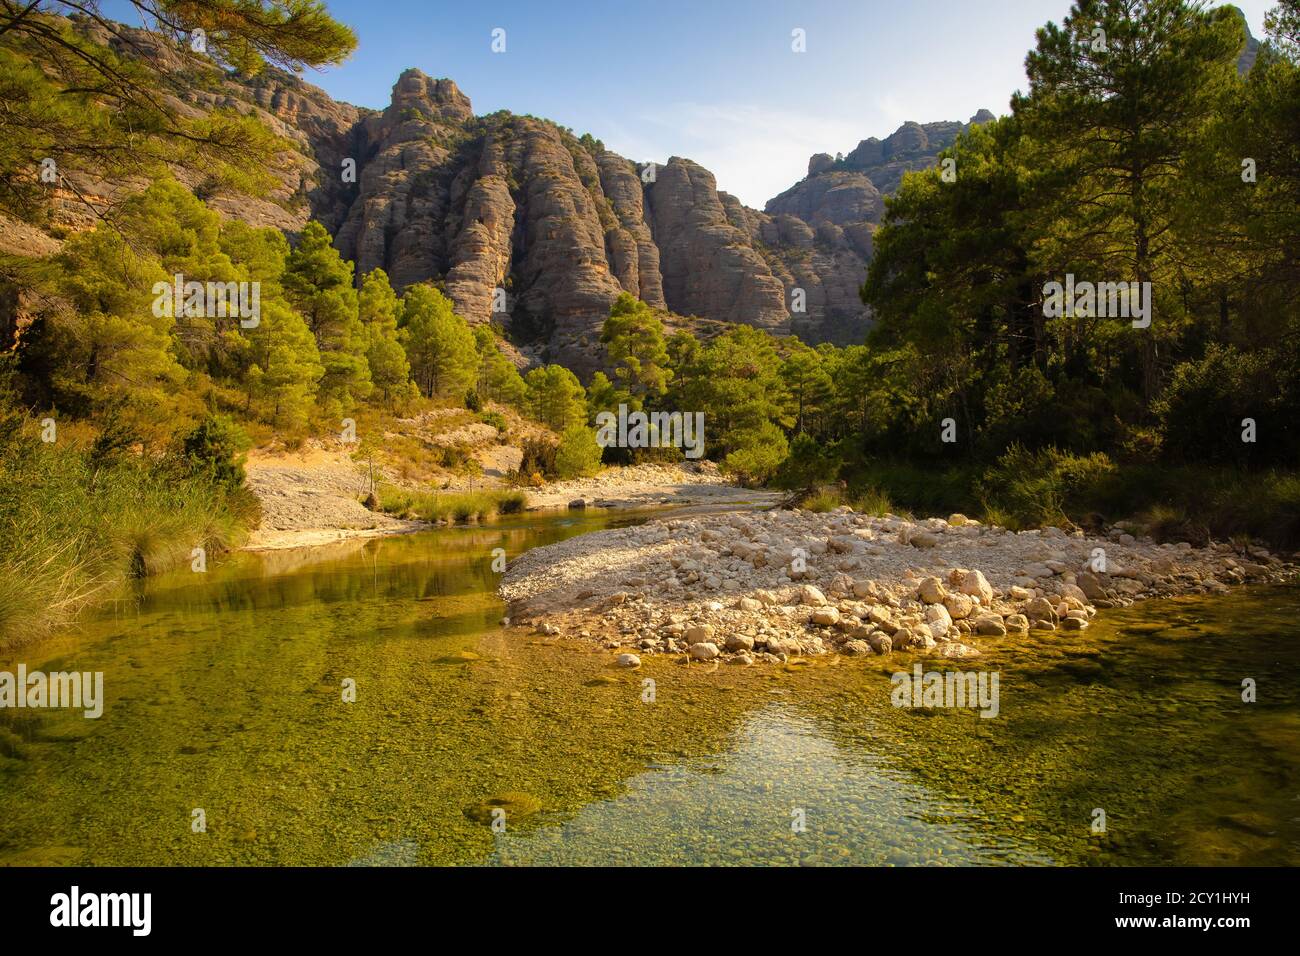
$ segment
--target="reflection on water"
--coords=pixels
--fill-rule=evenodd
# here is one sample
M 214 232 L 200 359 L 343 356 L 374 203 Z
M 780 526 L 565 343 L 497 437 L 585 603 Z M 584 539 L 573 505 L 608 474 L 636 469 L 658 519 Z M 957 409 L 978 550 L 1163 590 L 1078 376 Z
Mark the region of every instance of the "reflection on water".
M 565 822 L 518 835 L 508 832 L 500 836 L 493 862 L 512 864 L 614 864 L 687 865 L 699 863 L 819 865 L 852 863 L 875 865 L 1026 863 L 1052 863 L 1023 841 L 981 831 L 978 820 L 961 800 L 950 800 L 913 782 L 873 749 L 843 750 L 821 733 L 818 724 L 789 705 L 773 703 L 744 717 L 726 753 L 686 758 L 676 765 L 658 766 L 627 781 L 627 792 L 614 800 L 595 802 Z
M 1299 589 L 1274 588 L 1111 611 L 1088 632 L 1015 638 L 977 663 L 1001 673 L 1001 715 L 986 721 L 970 711 L 898 711 L 889 704 L 889 672 L 910 667 L 911 658 L 825 659 L 792 668 L 701 667 L 653 657 L 636 673 L 610 668 L 613 655 L 499 629 L 491 549 L 517 556 L 529 547 L 640 517 L 589 514 L 348 542 L 305 551 L 242 555 L 200 577 L 186 572 L 149 582 L 140 597 L 20 658 L 32 669 L 105 671 L 106 708 L 98 722 L 61 711 L 0 710 L 0 863 L 181 864 L 843 864 L 1095 863 L 1290 864 L 1300 863 Z M 1257 681 L 1259 702 L 1241 703 L 1242 679 Z M 1107 833 L 1090 831 L 1097 808 L 1106 812 Z M 195 809 L 206 815 L 207 833 L 190 831 Z M 356 703 L 341 701 L 346 679 L 356 681 Z M 493 809 L 505 809 L 506 832 L 492 829 Z M 646 678 L 655 680 L 654 703 L 642 702 Z

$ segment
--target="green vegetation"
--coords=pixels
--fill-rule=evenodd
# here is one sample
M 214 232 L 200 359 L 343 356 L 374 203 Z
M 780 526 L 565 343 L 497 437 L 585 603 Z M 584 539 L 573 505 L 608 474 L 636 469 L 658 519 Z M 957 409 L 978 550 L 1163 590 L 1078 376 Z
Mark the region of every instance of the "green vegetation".
M 315 338 L 324 370 L 320 383 L 320 396 L 329 416 L 335 417 L 369 395 L 373 387 L 367 357 L 367 335 L 359 311 L 359 299 L 354 285 L 352 264 L 341 259 L 324 227 L 314 221 L 307 224 L 296 247 L 287 255 L 281 281 L 289 301 L 302 315 Z
M 118 595 L 130 579 L 190 564 L 195 560 L 194 548 L 204 548 L 203 561 L 241 542 L 244 529 L 258 517 L 257 500 L 243 487 L 238 448 L 243 442 L 229 423 L 214 419 L 203 422 L 175 448 L 146 459 L 130 451 L 138 439 L 123 428 L 106 429 L 92 442 L 75 433 L 52 442 L 42 440 L 43 427 L 13 410 L 0 411 L 0 649 L 35 640 L 70 622 L 90 603 Z
M 1028 60 L 1030 88 L 1013 103 L 1013 116 L 969 130 L 942 157 L 956 160 L 956 178 L 946 182 L 940 170 L 909 174 L 888 208 L 863 294 L 879 320 L 868 345 L 861 438 L 845 456 L 845 475 L 883 487 L 910 507 L 968 509 L 977 501 L 1010 524 L 1081 522 L 1093 512 L 1112 520 L 1164 507 L 1217 535 L 1247 533 L 1296 544 L 1293 468 L 1300 453 L 1300 272 L 1295 237 L 1300 234 L 1300 127 L 1300 73 L 1294 41 L 1297 3 L 1287 0 L 1270 17 L 1270 38 L 1247 77 L 1234 68 L 1245 38 L 1238 13 L 1226 7 L 1206 12 L 1180 0 L 1080 0 L 1062 24 L 1044 27 Z M 1151 282 L 1149 324 L 1111 311 L 1105 294 L 1066 315 L 1049 283 Z M 942 440 L 946 420 L 957 440 Z
M 606 347 L 607 359 L 620 386 L 614 408 L 620 401 L 634 408 L 641 408 L 645 400 L 657 398 L 665 393 L 673 372 L 667 368 L 669 358 L 664 337 L 663 323 L 647 305 L 625 292 L 617 298 L 604 325 L 601 340 Z
M 494 515 L 504 515 L 522 512 L 527 507 L 527 495 L 520 491 L 486 491 L 441 493 L 413 491 L 382 483 L 378 490 L 379 506 L 382 511 L 400 516 L 409 516 L 428 521 L 449 520 L 459 522 L 482 520 Z
M 479 324 L 474 327 L 473 332 L 478 360 L 478 373 L 475 386 L 479 400 L 490 400 L 516 407 L 523 406 L 526 390 L 523 379 L 514 363 L 502 352 L 497 340 L 497 332 L 491 325 Z
M 598 443 L 594 432 L 584 424 L 576 424 L 565 430 L 557 448 L 555 458 L 555 473 L 557 477 L 566 480 L 594 475 L 599 471 L 601 464 L 602 450 Z
M 366 275 L 360 288 L 358 302 L 359 319 L 365 330 L 366 358 L 372 382 L 380 392 L 386 406 L 391 407 L 397 402 L 408 403 L 417 392 L 411 374 L 409 361 L 399 339 L 398 322 L 402 307 L 389 282 L 387 274 L 381 269 L 375 269 Z
M 96 41 L 64 17 L 77 13 L 110 31 L 122 45 L 136 42 L 122 36 L 118 25 L 101 17 L 97 5 L 55 0 L 41 4 L 10 2 L 0 5 L 0 100 L 10 105 L 0 123 L 1 210 L 22 219 L 42 218 L 50 181 L 72 190 L 66 174 L 85 171 L 112 182 L 157 175 L 167 165 L 187 169 L 202 181 L 207 192 L 233 187 L 256 195 L 275 183 L 269 172 L 291 147 L 254 119 L 225 108 L 190 116 L 171 95 L 183 83 L 215 86 L 224 67 L 252 77 L 268 62 L 289 70 L 341 63 L 357 45 L 354 33 L 331 18 L 319 0 L 130 0 L 132 19 L 161 34 L 169 57 L 123 56 Z M 190 50 L 194 30 L 205 36 L 204 52 Z M 163 63 L 180 61 L 174 73 Z
M 402 300 L 401 340 L 409 356 L 411 370 L 423 393 L 432 398 L 463 397 L 476 380 L 480 359 L 474 336 L 465 320 L 454 313 L 452 302 L 431 284 L 417 284 L 407 289 Z
M 563 433 L 575 425 L 585 423 L 587 418 L 586 393 L 576 376 L 568 369 L 558 365 L 549 365 L 531 370 L 524 378 L 526 389 L 525 401 L 527 409 L 532 416 L 556 432 Z
M 1031 452 L 1016 445 L 994 463 L 938 470 L 913 463 L 882 461 L 856 468 L 848 474 L 850 491 L 846 499 L 861 510 L 878 511 L 869 501 L 878 495 L 887 504 L 886 511 L 932 514 L 965 513 L 1014 529 L 1048 525 L 1095 528 L 1100 522 L 1125 519 L 1161 540 L 1228 540 L 1242 536 L 1292 547 L 1300 542 L 1300 475 L 1279 468 L 1248 471 L 1205 465 L 1130 462 L 1121 466 L 1103 453 L 1080 456 L 1050 448 Z

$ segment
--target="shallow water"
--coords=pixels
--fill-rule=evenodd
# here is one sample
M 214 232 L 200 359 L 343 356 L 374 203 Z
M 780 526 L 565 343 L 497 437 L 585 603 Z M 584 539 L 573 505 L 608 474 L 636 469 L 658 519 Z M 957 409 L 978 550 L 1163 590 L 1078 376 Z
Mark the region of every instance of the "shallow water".
M 0 709 L 0 864 L 849 864 L 1297 864 L 1300 860 L 1300 589 L 1277 587 L 1140 605 L 1103 615 L 1088 632 L 1013 639 L 968 667 L 1000 674 L 1000 714 L 985 720 L 972 710 L 895 709 L 889 673 L 911 668 L 913 658 L 826 658 L 787 667 L 688 666 L 657 656 L 635 673 L 611 668 L 612 653 L 499 630 L 492 548 L 509 553 L 641 516 L 537 517 L 289 552 L 240 555 L 201 576 L 185 572 L 148 582 L 139 597 L 18 658 L 0 659 L 0 669 L 103 671 L 107 703 L 98 721 L 68 711 Z M 1257 682 L 1258 703 L 1241 702 L 1242 679 Z M 356 703 L 341 700 L 345 678 L 356 682 Z M 193 810 L 205 812 L 206 833 L 192 832 Z M 491 826 L 493 807 L 505 809 L 504 833 Z M 1106 833 L 1092 832 L 1097 808 L 1106 811 Z

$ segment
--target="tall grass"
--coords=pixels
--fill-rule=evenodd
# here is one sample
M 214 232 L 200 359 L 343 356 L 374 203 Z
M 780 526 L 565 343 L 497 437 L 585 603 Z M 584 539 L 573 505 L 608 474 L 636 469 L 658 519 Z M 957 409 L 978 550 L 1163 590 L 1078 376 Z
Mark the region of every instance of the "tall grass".
M 192 475 L 174 455 L 150 461 L 129 453 L 106 458 L 75 442 L 42 442 L 38 428 L 19 413 L 0 411 L 0 650 L 30 642 L 74 621 L 88 605 L 117 593 L 132 579 L 188 564 L 194 547 L 203 547 L 211 555 L 238 544 L 259 513 L 255 497 L 244 488 L 229 490 Z
M 385 484 L 380 486 L 378 493 L 380 509 L 386 513 L 413 516 L 426 521 L 450 520 L 463 523 L 473 520 L 483 520 L 497 514 L 512 514 L 521 512 L 527 507 L 527 496 L 523 491 L 509 490 L 503 491 L 491 490 L 464 492 L 420 492 Z

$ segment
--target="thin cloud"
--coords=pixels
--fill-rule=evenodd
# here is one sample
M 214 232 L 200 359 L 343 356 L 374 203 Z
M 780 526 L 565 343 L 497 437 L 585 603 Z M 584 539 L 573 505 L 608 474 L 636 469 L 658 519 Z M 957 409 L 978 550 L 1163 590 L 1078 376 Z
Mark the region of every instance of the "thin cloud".
M 768 110 L 749 104 L 720 104 L 679 103 L 638 115 L 635 128 L 614 121 L 608 125 L 607 147 L 639 161 L 665 160 L 673 154 L 694 160 L 716 175 L 719 189 L 737 196 L 744 204 L 761 209 L 767 200 L 780 193 L 806 174 L 808 157 L 816 152 L 850 151 L 866 134 L 860 124 L 836 119 Z

